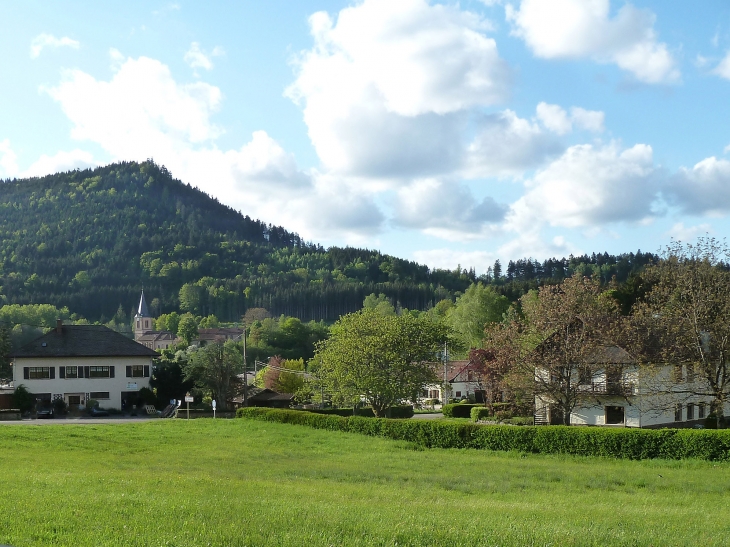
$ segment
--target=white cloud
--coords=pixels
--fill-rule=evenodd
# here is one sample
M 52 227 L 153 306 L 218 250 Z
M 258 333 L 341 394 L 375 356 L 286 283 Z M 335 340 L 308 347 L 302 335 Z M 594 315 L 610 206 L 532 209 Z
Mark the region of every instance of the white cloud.
M 63 172 L 75 169 L 84 169 L 97 167 L 100 163 L 95 161 L 91 153 L 79 149 L 75 149 L 69 152 L 61 151 L 52 156 L 44 154 L 22 173 L 22 177 L 39 177 L 59 172 Z
M 510 72 L 498 54 L 495 41 L 484 34 L 489 28 L 488 23 L 474 14 L 460 10 L 455 6 L 430 5 L 424 0 L 366 0 L 360 4 L 341 10 L 335 23 L 324 11 L 309 17 L 314 46 L 294 60 L 297 78 L 285 94 L 302 107 L 312 142 L 326 170 L 352 175 L 377 178 L 423 176 L 452 171 L 460 165 L 469 110 L 476 107 L 492 105 L 506 98 L 510 87 Z
M 639 80 L 646 83 L 671 83 L 679 81 L 680 73 L 666 44 L 658 42 L 654 27 L 655 17 L 652 12 L 635 8 L 630 4 L 622 5 L 615 17 L 610 18 L 610 0 L 522 0 L 518 8 L 508 5 L 506 9 L 507 20 L 513 24 L 513 34 L 523 39 L 536 56 L 544 58 L 590 58 L 601 63 L 611 63 L 631 73 Z
M 478 275 L 486 272 L 488 268 L 492 267 L 498 255 L 490 251 L 468 251 L 456 250 L 452 248 L 438 248 L 440 249 L 417 250 L 412 253 L 412 259 L 420 263 L 425 264 L 434 269 L 440 269 L 453 270 L 460 265 L 462 269 L 474 267 Z
M 215 145 L 221 130 L 211 122 L 210 115 L 219 108 L 223 96 L 218 88 L 204 83 L 180 84 L 173 79 L 167 66 L 148 58 L 122 60 L 118 55 L 112 55 L 118 65 L 110 81 L 101 81 L 81 71 L 69 71 L 58 86 L 43 90 L 57 102 L 73 124 L 71 134 L 74 139 L 97 143 L 110 155 L 112 160 L 144 160 L 150 157 L 170 170 L 174 176 L 191 184 L 254 217 L 298 231 L 305 238 L 322 238 L 335 232 L 339 238 L 352 239 L 363 233 L 377 233 L 385 219 L 370 195 L 357 190 L 341 178 L 300 170 L 292 154 L 288 153 L 264 131 L 254 132 L 250 141 L 238 149 L 221 150 Z M 28 170 L 29 174 L 40 174 L 96 164 L 90 154 L 76 150 L 51 157 L 43 157 Z
M 193 69 L 201 68 L 207 70 L 211 70 L 214 66 L 212 61 L 212 57 L 219 56 L 224 54 L 224 50 L 220 47 L 216 47 L 209 53 L 204 52 L 200 47 L 199 42 L 192 42 L 190 47 L 184 56 L 184 61 Z
M 605 114 L 601 111 L 593 111 L 584 109 L 580 107 L 571 107 L 571 119 L 574 124 L 580 128 L 591 132 L 600 133 L 604 131 Z
M 2 175 L 5 177 L 10 177 L 14 176 L 18 173 L 17 154 L 12 150 L 9 138 L 0 141 L 0 166 Z
M 638 144 L 628 149 L 621 149 L 617 143 L 595 146 L 587 144 L 570 147 L 562 156 L 543 169 L 539 170 L 527 184 L 528 192 L 513 204 L 507 223 L 517 231 L 524 231 L 537 223 L 546 223 L 553 226 L 576 227 L 588 227 L 618 221 L 637 221 L 649 216 L 658 191 L 652 149 L 649 145 Z
M 680 222 L 673 225 L 666 235 L 667 235 L 676 240 L 683 242 L 691 242 L 695 240 L 697 236 L 713 232 L 711 225 L 706 223 L 694 226 L 685 226 L 683 222 Z
M 570 110 L 570 116 L 561 106 L 540 102 L 536 108 L 536 115 L 539 121 L 549 130 L 559 135 L 564 135 L 573 131 L 574 125 L 581 129 L 587 130 L 593 132 L 603 132 L 605 115 L 603 112 L 586 110 L 580 107 L 572 107 Z
M 68 37 L 57 38 L 51 34 L 42 33 L 34 38 L 31 43 L 30 50 L 30 58 L 37 58 L 45 47 L 51 47 L 55 48 L 62 47 L 70 47 L 77 50 L 81 44 L 79 42 Z
M 561 153 L 564 148 L 553 136 L 544 132 L 536 123 L 520 118 L 512 110 L 506 110 L 499 114 L 483 116 L 476 123 L 476 135 L 468 147 L 462 174 L 471 179 L 494 176 L 503 177 L 519 177 L 528 169 L 536 167 L 547 159 Z
M 559 135 L 563 135 L 572 131 L 572 123 L 568 116 L 567 112 L 563 108 L 558 105 L 554 105 L 541 102 L 536 106 L 536 113 L 537 117 L 547 129 Z
M 726 79 L 730 79 L 730 53 L 729 51 L 721 61 L 715 68 L 712 73 L 716 75 Z
M 463 184 L 432 179 L 422 179 L 414 182 L 409 186 L 398 191 L 395 220 L 398 225 L 422 230 L 426 233 L 448 240 L 463 240 L 483 238 L 497 229 L 496 225 L 502 221 L 506 212 L 506 207 L 498 204 L 490 196 L 479 201 L 475 198 L 470 190 Z
M 730 161 L 714 157 L 710 157 L 698 162 L 692 169 L 680 168 L 679 172 L 673 177 L 666 191 L 668 199 L 682 211 L 693 214 L 725 214 L 730 212 Z
M 147 159 L 153 151 L 175 151 L 187 144 L 209 142 L 220 134 L 221 130 L 210 121 L 210 114 L 218 109 L 223 95 L 217 87 L 202 83 L 178 85 L 173 79 L 168 67 L 155 60 L 140 56 L 140 59 L 127 59 L 118 69 L 110 82 L 100 81 L 79 70 L 66 71 L 64 79 L 58 86 L 43 90 L 61 105 L 64 112 L 74 125 L 70 136 L 78 140 L 90 140 L 98 143 L 115 157 L 122 159 Z

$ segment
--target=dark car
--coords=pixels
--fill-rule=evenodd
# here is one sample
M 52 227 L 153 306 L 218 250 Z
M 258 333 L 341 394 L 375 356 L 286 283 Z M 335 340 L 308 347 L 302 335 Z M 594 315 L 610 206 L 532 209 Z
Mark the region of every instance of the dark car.
M 39 406 L 36 411 L 36 415 L 38 419 L 49 419 L 54 417 L 54 410 L 52 406 L 48 405 L 49 406 Z
M 89 414 L 93 417 L 104 417 L 109 416 L 109 413 L 105 410 L 96 406 L 89 409 Z

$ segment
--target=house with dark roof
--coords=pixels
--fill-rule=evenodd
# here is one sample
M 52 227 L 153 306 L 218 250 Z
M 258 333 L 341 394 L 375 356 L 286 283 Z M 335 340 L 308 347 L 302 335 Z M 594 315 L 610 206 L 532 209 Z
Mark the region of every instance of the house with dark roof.
M 445 363 L 439 362 L 431 364 L 434 372 L 440 383 L 427 385 L 422 393 L 422 399 L 435 399 L 446 403 L 451 399 L 466 399 L 474 396 L 480 403 L 483 399 L 479 400 L 482 395 L 478 367 L 468 360 L 453 360 Z
M 152 361 L 158 353 L 104 326 L 96 325 L 65 325 L 59 320 L 56 327 L 43 336 L 16 350 L 13 356 L 13 376 L 14 386 L 23 385 L 40 400 L 49 402 L 55 399 L 62 399 L 72 408 L 84 405 L 90 399 L 97 400 L 102 407 L 122 409 L 136 403 L 140 388 L 148 387 L 152 369 Z

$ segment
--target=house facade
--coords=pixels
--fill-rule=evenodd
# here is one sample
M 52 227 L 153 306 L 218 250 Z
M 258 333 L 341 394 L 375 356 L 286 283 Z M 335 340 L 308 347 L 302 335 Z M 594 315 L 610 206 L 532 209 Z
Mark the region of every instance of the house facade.
M 39 400 L 51 402 L 55 399 L 63 399 L 70 408 L 84 406 L 91 399 L 98 400 L 100 407 L 123 409 L 128 405 L 128 401 L 136 401 L 141 388 L 148 387 L 152 369 L 152 358 L 159 356 L 156 352 L 104 326 L 90 325 L 64 325 L 59 321 L 53 330 L 16 351 L 13 357 L 13 379 L 15 387 L 23 385 Z
M 483 394 L 478 367 L 467 360 L 455 360 L 444 363 L 434 363 L 432 367 L 437 377 L 442 380 L 443 383 L 427 385 L 421 394 L 421 399 L 436 399 L 445 404 L 450 399 L 467 399 L 473 396 L 477 402 L 483 402 Z
M 688 365 L 678 365 L 642 368 L 621 348 L 610 346 L 601 353 L 603 362 L 582 371 L 578 366 L 571 379 L 579 396 L 578 402 L 570 416 L 570 425 L 583 425 L 646 428 L 673 427 L 689 427 L 703 423 L 710 410 L 711 399 L 693 394 L 699 392 L 691 384 L 700 380 Z M 548 396 L 538 394 L 535 399 L 535 425 L 561 423 L 560 413 Z M 730 404 L 725 405 L 726 416 L 730 411 Z M 545 373 L 538 369 L 536 375 Z

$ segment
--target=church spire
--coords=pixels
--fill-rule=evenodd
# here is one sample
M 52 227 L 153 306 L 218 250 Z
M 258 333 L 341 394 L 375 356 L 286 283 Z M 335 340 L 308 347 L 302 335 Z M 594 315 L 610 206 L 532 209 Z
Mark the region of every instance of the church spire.
M 137 316 L 142 317 L 150 317 L 148 307 L 145 298 L 143 289 L 141 295 L 137 313 Z

